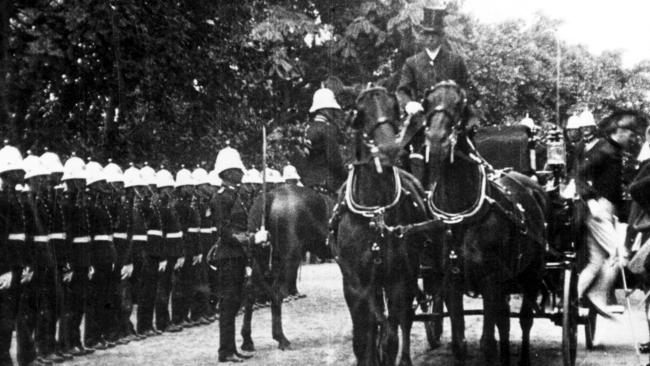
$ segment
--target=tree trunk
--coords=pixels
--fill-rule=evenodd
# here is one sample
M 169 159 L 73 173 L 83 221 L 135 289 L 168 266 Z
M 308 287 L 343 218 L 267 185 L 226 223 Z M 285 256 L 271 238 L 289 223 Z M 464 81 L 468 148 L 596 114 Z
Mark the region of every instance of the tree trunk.
M 12 8 L 10 0 L 0 0 L 0 128 L 6 132 L 6 136 L 13 140 L 16 136 L 16 129 L 9 118 L 8 107 L 8 85 L 9 59 L 8 54 L 9 32 L 9 24 L 10 12 Z

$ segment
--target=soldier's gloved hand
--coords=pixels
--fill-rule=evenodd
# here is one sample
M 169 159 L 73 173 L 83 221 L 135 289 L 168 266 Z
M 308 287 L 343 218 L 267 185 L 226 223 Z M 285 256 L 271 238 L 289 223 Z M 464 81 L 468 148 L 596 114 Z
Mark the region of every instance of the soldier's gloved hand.
M 248 242 L 248 236 L 246 233 L 242 232 L 243 233 L 234 233 L 233 236 L 239 243 L 244 243 Z
M 8 289 L 11 287 L 13 278 L 13 273 L 10 271 L 5 273 L 0 276 L 0 290 L 3 290 Z
M 250 266 L 246 266 L 245 269 L 246 277 L 250 277 L 252 274 L 252 268 Z
M 200 254 L 198 255 L 193 257 L 192 266 L 196 266 L 194 265 L 201 263 L 202 259 L 202 254 Z
M 174 270 L 177 270 L 184 266 L 185 261 L 185 258 L 183 257 L 179 257 L 176 261 L 175 265 L 174 266 Z
M 128 264 L 124 266 L 123 266 L 121 270 L 121 279 L 123 280 L 131 277 L 131 276 L 133 272 L 133 264 Z
M 22 272 L 21 279 L 21 284 L 23 284 L 27 283 L 31 281 L 33 276 L 33 270 L 29 267 L 25 267 Z
M 95 271 L 93 266 L 90 266 L 88 272 L 88 277 L 90 281 L 93 278 L 94 274 Z
M 269 232 L 266 230 L 258 230 L 254 235 L 254 240 L 255 244 L 262 244 L 268 242 L 269 238 Z
M 409 115 L 413 115 L 419 112 L 423 112 L 424 111 L 423 107 L 419 102 L 411 101 L 405 105 L 405 112 Z
M 166 270 L 167 264 L 167 260 L 162 260 L 164 261 L 160 261 L 159 264 L 158 271 L 160 272 L 164 272 Z
M 73 273 L 72 271 L 68 271 L 64 273 L 62 277 L 62 281 L 66 283 L 70 283 L 73 277 Z

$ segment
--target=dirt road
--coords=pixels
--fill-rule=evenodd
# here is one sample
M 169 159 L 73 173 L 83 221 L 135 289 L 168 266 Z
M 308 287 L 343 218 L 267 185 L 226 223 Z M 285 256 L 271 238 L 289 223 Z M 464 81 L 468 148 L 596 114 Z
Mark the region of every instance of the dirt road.
M 243 364 L 252 366 L 279 365 L 355 365 L 351 342 L 351 321 L 343 298 L 340 272 L 336 264 L 302 266 L 299 290 L 308 295 L 306 298 L 286 304 L 283 309 L 285 334 L 292 342 L 293 350 L 278 351 L 276 342 L 272 340 L 270 332 L 271 316 L 268 308 L 257 311 L 253 319 L 253 336 L 257 351 L 254 358 Z M 166 334 L 75 360 L 65 365 L 138 365 L 217 365 L 218 331 L 218 322 L 204 327 L 186 329 L 182 333 Z M 581 326 L 577 365 L 638 365 L 633 346 L 633 339 L 628 318 L 626 314 L 616 321 L 606 321 L 599 317 L 597 336 L 598 347 L 591 351 L 586 351 Z M 544 319 L 535 322 L 532 333 L 533 365 L 561 365 L 561 328 Z M 448 365 L 451 354 L 447 346 L 428 353 L 424 330 L 421 324 L 415 324 L 412 336 L 413 343 L 412 350 L 414 365 Z M 478 346 L 481 324 L 481 317 L 467 317 L 467 335 L 471 356 L 470 365 L 481 365 Z M 636 332 L 644 342 L 648 339 L 641 310 L 637 305 L 633 313 Z M 513 319 L 511 333 L 513 362 L 516 362 L 520 336 L 518 320 Z M 478 300 L 468 300 L 468 306 L 480 307 Z M 635 294 L 633 304 L 641 300 L 640 294 Z M 445 333 L 445 342 L 450 338 Z M 241 318 L 237 318 L 239 328 Z M 647 363 L 647 355 L 642 358 Z

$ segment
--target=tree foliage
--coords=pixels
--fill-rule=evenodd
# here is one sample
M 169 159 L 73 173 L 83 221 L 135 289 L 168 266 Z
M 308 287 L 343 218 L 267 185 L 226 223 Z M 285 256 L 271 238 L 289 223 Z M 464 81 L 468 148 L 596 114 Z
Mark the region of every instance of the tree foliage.
M 228 141 L 240 149 L 250 163 L 259 164 L 262 123 L 274 130 L 271 157 L 277 164 L 286 160 L 287 146 L 303 144 L 301 128 L 314 92 L 326 79 L 346 107 L 354 102 L 354 94 L 330 77 L 335 76 L 348 85 L 380 80 L 391 87 L 405 59 L 420 48 L 415 27 L 422 19 L 422 2 L 395 0 L 273 0 L 208 1 L 112 0 L 99 2 L 88 0 L 2 0 L 0 51 L 0 133 L 26 149 L 48 147 L 56 151 L 89 154 L 101 159 L 171 164 L 213 162 L 217 150 Z M 528 113 L 538 121 L 554 121 L 556 100 L 556 21 L 540 16 L 531 25 L 518 20 L 486 25 L 458 11 L 458 2 L 447 20 L 448 45 L 464 56 L 488 123 L 511 123 Z M 620 54 L 613 52 L 594 55 L 581 46 L 559 42 L 561 53 L 560 104 L 561 120 L 586 105 L 602 116 L 612 105 L 647 109 L 647 91 L 650 84 L 650 61 L 629 69 L 622 68 Z

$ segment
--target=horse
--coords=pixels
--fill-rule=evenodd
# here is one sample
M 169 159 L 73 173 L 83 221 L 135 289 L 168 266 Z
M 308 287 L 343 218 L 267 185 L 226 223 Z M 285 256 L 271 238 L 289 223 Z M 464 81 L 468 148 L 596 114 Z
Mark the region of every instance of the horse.
M 497 174 L 482 158 L 474 146 L 467 122 L 469 115 L 465 91 L 451 80 L 436 85 L 427 92 L 423 104 L 424 143 L 416 149 L 425 156 L 426 203 L 433 217 L 445 224 L 430 233 L 442 247 L 442 286 L 443 298 L 449 312 L 451 323 L 453 356 L 455 365 L 464 365 L 467 357 L 463 302 L 463 292 L 473 292 L 482 295 L 484 312 L 481 346 L 486 365 L 497 363 L 497 346 L 494 333 L 496 325 L 500 335 L 500 364 L 510 365 L 509 335 L 510 325 L 509 293 L 518 292 L 524 294 L 520 314 L 522 333 L 520 365 L 530 365 L 530 331 L 541 281 L 546 237 L 545 228 L 549 204 L 548 199 L 543 189 L 528 177 L 516 172 Z
M 261 224 L 261 217 L 265 215 L 265 226 L 270 234 L 270 242 L 268 246 L 251 246 L 249 254 L 252 265 L 252 272 L 246 285 L 246 295 L 244 299 L 244 314 L 241 334 L 243 339 L 242 350 L 251 351 L 256 350 L 251 335 L 251 326 L 253 307 L 257 298 L 271 299 L 272 327 L 272 338 L 278 342 L 278 347 L 283 350 L 290 349 L 291 343 L 285 336 L 282 326 L 282 303 L 284 298 L 291 294 L 295 284 L 300 263 L 307 250 L 321 258 L 329 258 L 330 254 L 326 242 L 329 231 L 328 222 L 333 204 L 333 199 L 307 188 L 286 184 L 268 190 L 265 209 L 263 209 L 263 200 L 261 194 L 257 194 L 253 201 L 249 214 L 248 230 L 252 232 L 257 231 Z
M 399 237 L 393 230 L 393 225 L 407 224 L 426 219 L 423 201 L 417 199 L 417 181 L 407 173 L 394 166 L 400 150 L 396 140 L 400 126 L 397 99 L 383 87 L 371 87 L 361 92 L 356 101 L 351 127 L 355 130 L 354 143 L 354 161 L 346 182 L 340 191 L 338 203 L 331 221 L 334 229 L 332 249 L 342 274 L 344 296 L 353 322 L 353 349 L 358 365 L 411 365 L 410 348 L 410 334 L 412 322 L 412 304 L 417 291 L 418 246 L 422 241 L 416 236 Z M 400 341 L 399 330 L 401 330 L 401 355 L 399 348 Z

